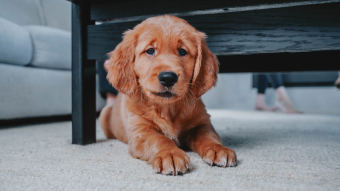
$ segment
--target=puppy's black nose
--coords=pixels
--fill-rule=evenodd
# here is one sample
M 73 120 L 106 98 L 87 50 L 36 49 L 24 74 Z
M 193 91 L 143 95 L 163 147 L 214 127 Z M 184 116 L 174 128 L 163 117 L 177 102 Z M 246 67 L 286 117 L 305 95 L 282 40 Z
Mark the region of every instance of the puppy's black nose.
M 177 77 L 176 73 L 172 72 L 161 72 L 158 76 L 158 78 L 160 82 L 163 86 L 170 87 L 174 85 L 177 81 L 178 79 L 178 75 Z

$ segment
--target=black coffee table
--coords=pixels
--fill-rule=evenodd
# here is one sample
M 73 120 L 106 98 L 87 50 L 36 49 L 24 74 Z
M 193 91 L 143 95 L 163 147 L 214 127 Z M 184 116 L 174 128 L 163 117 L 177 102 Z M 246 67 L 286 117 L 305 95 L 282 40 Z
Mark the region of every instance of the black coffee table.
M 220 72 L 265 72 L 288 71 L 340 70 L 340 21 L 340 0 L 325 1 L 277 0 L 230 0 L 226 1 L 214 0 L 188 0 L 157 1 L 149 0 L 140 1 L 134 0 L 117 1 L 107 0 L 71 0 L 72 4 L 72 143 L 82 145 L 96 142 L 96 124 L 95 95 L 96 60 L 104 60 L 107 52 L 111 51 L 120 42 L 122 32 L 132 27 L 148 16 L 170 13 L 177 15 L 185 19 L 194 26 L 208 35 L 207 43 L 212 51 L 217 55 L 220 62 Z

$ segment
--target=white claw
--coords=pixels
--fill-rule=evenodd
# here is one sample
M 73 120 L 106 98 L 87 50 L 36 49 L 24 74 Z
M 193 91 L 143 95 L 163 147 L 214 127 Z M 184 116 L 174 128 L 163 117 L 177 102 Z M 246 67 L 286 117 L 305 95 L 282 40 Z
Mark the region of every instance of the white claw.
M 223 159 L 220 159 L 219 165 L 222 165 L 220 166 L 226 167 L 227 163 L 227 159 L 225 158 L 221 158 Z
M 230 161 L 228 164 L 229 167 L 234 167 L 238 164 L 236 162 Z

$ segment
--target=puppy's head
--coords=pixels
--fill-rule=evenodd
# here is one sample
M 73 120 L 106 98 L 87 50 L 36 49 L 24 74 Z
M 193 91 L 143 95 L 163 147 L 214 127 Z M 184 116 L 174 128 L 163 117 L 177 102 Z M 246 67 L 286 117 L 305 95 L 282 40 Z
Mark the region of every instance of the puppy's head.
M 108 79 L 116 89 L 130 96 L 138 96 L 142 95 L 153 102 L 166 103 L 172 103 L 189 96 L 199 97 L 216 84 L 218 69 L 218 62 L 216 57 L 209 50 L 205 41 L 205 34 L 198 31 L 184 20 L 177 17 L 167 15 L 149 18 L 138 25 L 135 28 L 124 33 L 123 41 L 110 54 L 110 59 L 106 67 L 108 71 Z

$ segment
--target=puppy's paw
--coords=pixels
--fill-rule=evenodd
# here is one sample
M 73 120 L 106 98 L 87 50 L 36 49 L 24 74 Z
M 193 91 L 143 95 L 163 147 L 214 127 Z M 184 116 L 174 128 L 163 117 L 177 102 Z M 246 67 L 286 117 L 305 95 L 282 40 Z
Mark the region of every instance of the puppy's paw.
M 177 175 L 181 175 L 189 171 L 190 169 L 190 160 L 186 153 L 179 149 L 175 149 L 177 150 L 167 151 L 162 151 L 157 154 L 152 163 L 153 169 L 158 173 L 164 174 L 167 175 L 172 175 L 176 176 Z
M 237 166 L 237 160 L 236 153 L 232 150 L 222 145 L 216 144 L 211 144 L 213 145 L 206 146 L 203 150 L 202 156 L 201 156 L 205 162 L 212 166 L 215 165 L 221 167 L 233 167 Z

